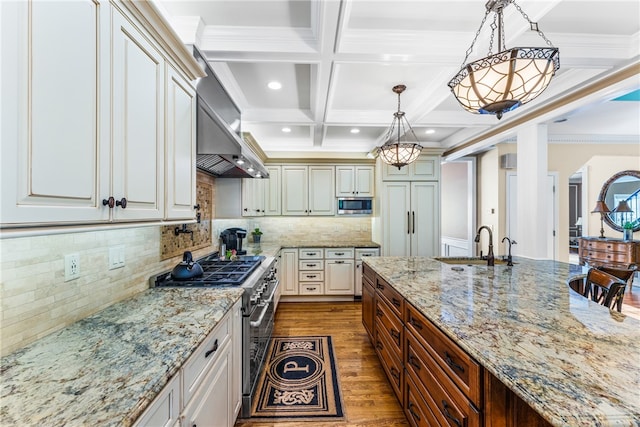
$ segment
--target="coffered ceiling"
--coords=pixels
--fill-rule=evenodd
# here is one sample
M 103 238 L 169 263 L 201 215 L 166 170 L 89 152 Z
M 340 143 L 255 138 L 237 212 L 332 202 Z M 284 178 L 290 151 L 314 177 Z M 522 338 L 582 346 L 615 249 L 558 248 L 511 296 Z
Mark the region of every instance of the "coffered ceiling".
M 640 130 L 640 101 L 610 101 L 640 88 L 640 3 L 636 0 L 518 0 L 520 6 L 560 51 L 561 68 L 545 92 L 531 103 L 505 114 L 501 121 L 492 116 L 471 114 L 461 109 L 446 84 L 457 73 L 485 13 L 484 0 L 212 0 L 208 1 L 155 0 L 184 42 L 195 44 L 204 54 L 219 78 L 242 112 L 243 131 L 250 132 L 269 157 L 362 158 L 382 141 L 397 108 L 397 97 L 390 89 L 398 83 L 408 86 L 401 98 L 402 108 L 424 147 L 439 148 L 455 157 L 513 137 L 516 124 L 547 123 L 551 141 L 584 142 L 608 141 L 637 143 Z M 506 47 L 545 45 L 512 4 L 504 10 Z M 480 35 L 470 61 L 488 53 L 489 21 Z M 281 82 L 282 88 L 274 91 L 266 86 L 271 81 Z

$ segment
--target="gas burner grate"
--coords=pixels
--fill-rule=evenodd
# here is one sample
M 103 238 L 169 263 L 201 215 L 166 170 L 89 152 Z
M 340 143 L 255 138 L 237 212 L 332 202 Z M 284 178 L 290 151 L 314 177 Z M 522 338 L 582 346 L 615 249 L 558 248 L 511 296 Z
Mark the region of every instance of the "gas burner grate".
M 253 256 L 243 257 L 238 260 L 220 260 L 216 252 L 197 261 L 203 269 L 204 273 L 201 277 L 184 280 L 174 280 L 170 273 L 158 276 L 155 281 L 154 286 L 159 287 L 212 287 L 235 286 L 241 285 L 260 264 L 265 257 Z

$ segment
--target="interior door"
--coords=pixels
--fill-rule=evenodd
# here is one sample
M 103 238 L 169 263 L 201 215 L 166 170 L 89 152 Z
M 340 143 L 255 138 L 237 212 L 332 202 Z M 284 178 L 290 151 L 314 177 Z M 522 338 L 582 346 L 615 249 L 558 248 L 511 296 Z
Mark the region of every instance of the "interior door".
M 547 177 L 546 184 L 548 189 L 545 193 L 547 196 L 547 206 L 549 207 L 547 211 L 547 229 L 546 233 L 547 239 L 547 259 L 556 259 L 557 255 L 557 238 L 556 234 L 558 213 L 557 194 L 555 190 L 557 177 L 555 173 L 550 173 Z M 517 174 L 513 172 L 507 172 L 507 231 L 509 239 L 518 241 L 517 232 L 518 219 L 517 210 Z M 512 246 L 512 255 L 516 256 L 518 253 L 518 245 Z M 500 242 L 494 242 L 495 245 Z

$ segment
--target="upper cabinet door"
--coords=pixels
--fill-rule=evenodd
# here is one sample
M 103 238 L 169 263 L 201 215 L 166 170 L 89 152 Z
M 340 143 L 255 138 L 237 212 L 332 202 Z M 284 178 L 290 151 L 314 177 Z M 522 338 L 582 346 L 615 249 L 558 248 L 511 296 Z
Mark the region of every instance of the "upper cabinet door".
M 308 215 L 308 166 L 282 166 L 282 215 Z
M 265 205 L 265 215 L 281 215 L 281 170 L 282 172 L 281 166 L 267 166 L 267 170 L 269 174 L 269 178 L 265 186 L 265 193 L 264 197 Z
M 358 166 L 340 165 L 335 167 L 336 183 L 336 197 L 374 197 L 374 166 Z
M 1 118 L 2 198 L 1 219 L 3 226 L 14 224 L 62 222 L 94 222 L 108 219 L 109 211 L 101 205 L 101 195 L 108 191 L 108 157 L 102 157 L 100 147 L 109 141 L 108 114 L 109 88 L 108 51 L 108 2 L 104 5 L 92 0 L 68 2 L 1 2 L 2 75 Z
M 112 76 L 113 86 L 112 90 L 113 156 L 112 164 L 113 176 L 113 185 L 111 194 L 116 200 L 127 199 L 126 209 L 117 206 L 113 212 L 113 220 L 129 220 L 162 219 L 164 215 L 164 95 L 165 91 L 164 62 L 159 52 L 137 28 L 115 8 L 113 8 L 112 51 Z
M 336 204 L 335 195 L 334 166 L 309 166 L 309 215 L 324 215 L 329 216 L 335 214 L 335 206 Z
M 167 101 L 166 116 L 166 175 L 165 179 L 166 195 L 166 219 L 194 219 L 195 215 L 194 206 L 196 202 L 196 175 L 195 162 L 196 150 L 195 127 L 195 89 L 171 67 L 167 64 L 167 86 L 166 97 Z
M 382 163 L 382 181 L 435 181 L 439 180 L 440 174 L 440 157 L 436 155 L 421 155 L 418 159 L 410 164 L 399 169 L 396 167 Z

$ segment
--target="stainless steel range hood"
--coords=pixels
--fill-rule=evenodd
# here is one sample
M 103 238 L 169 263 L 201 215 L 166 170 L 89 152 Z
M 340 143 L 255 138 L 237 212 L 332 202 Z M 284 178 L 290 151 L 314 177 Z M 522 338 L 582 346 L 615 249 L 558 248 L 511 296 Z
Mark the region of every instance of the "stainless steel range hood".
M 220 178 L 268 178 L 268 173 L 262 162 L 240 135 L 240 112 L 220 83 L 201 53 L 194 45 L 193 49 L 195 58 L 203 67 L 207 75 L 196 84 L 197 100 L 197 131 L 196 135 L 197 145 L 197 155 L 196 164 L 199 169 Z

